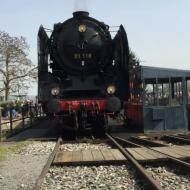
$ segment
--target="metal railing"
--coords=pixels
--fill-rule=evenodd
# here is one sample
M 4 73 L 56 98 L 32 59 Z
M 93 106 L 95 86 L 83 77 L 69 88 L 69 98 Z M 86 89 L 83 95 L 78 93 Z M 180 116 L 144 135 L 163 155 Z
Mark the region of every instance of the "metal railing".
M 32 126 L 34 122 L 37 118 L 40 118 L 45 116 L 42 109 L 41 105 L 29 105 L 21 107 L 21 109 L 20 116 L 16 118 L 13 117 L 13 112 L 14 108 L 12 107 L 9 108 L 9 115 L 5 122 L 2 116 L 2 108 L 0 108 L 0 142 L 2 141 L 3 135 L 8 133 L 8 136 L 11 136 L 16 133 L 22 131 L 28 127 Z M 13 125 L 17 122 L 20 122 L 15 126 Z

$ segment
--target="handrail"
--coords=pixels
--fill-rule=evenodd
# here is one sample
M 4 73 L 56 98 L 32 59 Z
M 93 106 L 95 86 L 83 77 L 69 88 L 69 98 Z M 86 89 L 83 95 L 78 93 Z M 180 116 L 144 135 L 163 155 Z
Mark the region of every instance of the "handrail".
M 13 123 L 20 121 L 22 121 L 22 128 L 23 130 L 26 126 L 25 125 L 25 121 L 26 119 L 30 119 L 30 125 L 32 125 L 33 121 L 33 119 L 40 117 L 41 117 L 45 114 L 43 114 L 41 106 L 36 106 L 28 105 L 27 109 L 25 111 L 23 106 L 22 108 L 21 113 L 21 118 L 17 119 L 13 119 L 13 111 L 12 113 L 13 108 L 10 108 L 10 114 L 9 121 L 3 122 L 2 121 L 2 111 L 0 108 L 0 143 L 2 140 L 2 134 L 5 130 L 7 132 L 8 130 L 7 129 L 3 129 L 2 126 L 7 124 L 11 124 L 10 125 L 9 127 L 10 127 L 9 131 L 11 132 L 11 136 L 14 132 Z M 33 113 L 33 107 L 35 111 Z

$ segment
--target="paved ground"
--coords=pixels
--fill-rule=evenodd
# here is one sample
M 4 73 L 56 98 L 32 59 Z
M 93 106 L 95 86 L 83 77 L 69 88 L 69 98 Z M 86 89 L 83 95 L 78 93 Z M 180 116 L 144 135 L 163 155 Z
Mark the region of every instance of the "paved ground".
M 8 139 L 8 141 L 21 141 L 30 140 L 37 139 L 35 140 L 42 138 L 56 138 L 57 136 L 56 128 L 55 127 L 54 123 L 50 120 L 46 118 L 38 122 L 38 124 L 34 127 L 27 129 L 24 131 Z
M 47 138 L 55 138 L 59 135 L 57 132 L 57 130 L 54 122 L 47 118 L 43 119 L 34 127 L 27 129 L 24 131 L 8 139 L 8 141 L 21 141 L 34 139 Z M 111 133 L 124 133 L 128 134 L 126 127 L 121 125 L 117 126 L 116 125 L 112 125 L 111 131 L 113 132 Z
M 8 152 L 3 160 L 4 161 L 0 161 L 0 189 L 3 190 L 29 190 L 34 188 L 34 185 L 44 166 L 47 160 L 55 145 L 55 142 L 33 142 L 29 141 L 31 142 L 24 142 L 24 146 L 18 145 L 22 143 L 16 142 L 12 143 L 12 145 L 9 143 L 3 143 L 4 145 L 2 146 L 8 146 L 9 148 L 13 147 L 12 148 L 16 147 L 16 150 Z

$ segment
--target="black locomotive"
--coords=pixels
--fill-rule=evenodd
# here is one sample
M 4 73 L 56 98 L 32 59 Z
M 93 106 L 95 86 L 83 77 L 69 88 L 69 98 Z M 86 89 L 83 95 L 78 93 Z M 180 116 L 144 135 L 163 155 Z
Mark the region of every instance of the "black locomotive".
M 108 130 L 108 117 L 115 119 L 119 116 L 123 109 L 124 103 L 128 100 L 129 92 L 129 75 L 128 62 L 129 52 L 127 36 L 123 26 L 120 26 L 118 32 L 113 39 L 109 30 L 109 26 L 90 17 L 88 12 L 74 12 L 72 18 L 62 23 L 55 24 L 50 38 L 43 27 L 40 27 L 38 35 L 38 66 L 39 70 L 38 75 L 38 97 L 39 101 L 43 106 L 44 111 L 58 120 L 61 126 L 68 129 L 75 130 L 85 129 L 104 130 Z

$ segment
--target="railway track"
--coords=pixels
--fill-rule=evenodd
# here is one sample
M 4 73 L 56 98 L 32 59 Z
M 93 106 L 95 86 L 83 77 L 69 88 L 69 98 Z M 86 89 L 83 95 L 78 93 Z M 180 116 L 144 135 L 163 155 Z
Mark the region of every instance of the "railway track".
M 47 173 L 50 167 L 57 152 L 59 147 L 62 140 L 62 139 L 63 138 L 59 137 L 54 148 L 54 149 L 50 155 L 40 175 L 37 180 L 35 185 L 34 190 L 40 190 L 42 184 L 45 176 Z
M 147 183 L 150 188 L 153 189 L 158 190 L 162 190 L 162 188 L 157 181 L 154 180 L 151 175 L 149 175 L 146 171 L 137 161 L 137 160 L 134 159 L 116 140 L 108 134 L 105 135 L 117 146 L 117 147 L 125 156 L 132 164 L 135 168 L 137 170 Z
M 184 174 L 185 177 L 189 175 L 190 168 L 190 164 L 189 162 L 190 158 L 190 154 L 189 153 L 190 147 L 187 145 L 179 146 L 174 144 L 170 145 L 153 141 L 142 138 L 142 139 L 138 137 L 131 137 L 127 139 L 120 138 L 115 136 L 114 138 L 121 143 L 122 143 L 125 148 L 129 154 L 135 158 L 140 161 L 140 157 L 138 157 L 138 153 L 140 155 L 144 155 L 146 158 L 146 160 L 141 160 L 145 166 L 145 168 L 151 168 L 147 165 L 156 165 L 157 168 L 161 166 L 165 167 L 166 168 L 174 174 L 174 175 L 179 176 Z M 153 156 L 157 157 L 156 158 L 152 164 L 151 162 L 150 157 L 152 157 Z M 189 185 L 188 183 L 188 188 L 184 188 L 182 184 L 182 189 L 189 189 Z M 170 174 L 171 176 L 171 172 L 167 172 Z M 128 147 L 133 147 L 131 148 L 126 148 Z M 179 186 L 178 188 L 175 189 L 179 189 Z M 144 154 L 141 153 L 144 152 Z
M 162 165 L 168 165 L 174 169 L 175 167 L 179 168 L 179 172 L 189 172 L 190 166 L 190 145 L 189 147 L 190 134 L 186 133 L 181 134 L 165 135 L 165 138 L 152 136 L 147 136 L 143 134 L 140 136 L 131 136 L 128 134 L 124 134 L 123 138 L 119 138 L 117 135 L 111 136 L 107 133 L 103 138 L 99 138 L 90 133 L 85 135 L 85 137 L 81 135 L 76 136 L 76 138 L 68 140 L 63 139 L 62 137 L 58 138 L 56 145 L 39 177 L 36 182 L 35 189 L 41 189 L 43 183 L 45 178 L 53 173 L 55 168 L 64 168 L 61 175 L 65 175 L 64 172 L 65 167 L 82 168 L 89 167 L 101 169 L 102 168 L 98 166 L 103 166 L 107 167 L 107 173 L 112 168 L 114 173 L 113 165 L 117 168 L 123 170 L 123 167 L 119 167 L 124 165 L 127 171 L 129 164 L 135 172 L 128 175 L 124 171 L 122 175 L 118 176 L 114 176 L 120 178 L 122 177 L 129 178 L 133 175 L 133 179 L 138 182 L 140 180 L 142 181 L 140 185 L 145 186 L 149 189 L 161 189 L 160 184 L 163 188 L 163 184 L 154 177 L 151 172 L 152 171 L 151 167 L 155 164 L 159 167 Z M 97 149 L 91 151 L 87 150 L 83 147 L 79 150 L 77 148 L 78 144 L 94 144 L 100 146 L 101 142 L 108 145 L 113 148 L 108 151 L 97 151 Z M 44 141 L 48 142 L 54 140 L 54 138 L 43 138 L 31 139 L 33 140 Z M 69 149 L 73 147 L 74 145 L 76 150 L 72 154 L 67 151 Z M 72 146 L 67 146 L 67 149 L 61 151 L 61 147 L 68 143 Z M 188 177 L 189 183 L 190 186 L 190 177 Z M 59 169 L 56 174 L 58 176 Z M 108 175 L 112 175 L 112 173 L 108 173 Z M 43 161 L 42 162 L 41 166 L 43 167 Z M 35 175 L 38 175 L 39 170 Z M 141 174 L 138 176 L 136 173 Z M 141 156 L 144 156 L 143 160 Z M 181 188 L 185 190 L 187 188 Z M 70 175 L 69 171 L 67 174 Z M 46 155 L 48 156 L 50 152 Z M 136 152 L 138 154 L 133 154 Z M 34 181 L 36 178 L 34 176 Z M 44 190 L 49 188 L 45 188 Z M 168 164 L 173 163 L 170 165 Z
M 133 178 L 142 182 L 143 189 L 150 189 L 161 190 L 162 188 L 158 182 L 150 175 L 142 165 L 129 154 L 118 141 L 108 134 L 105 134 L 105 138 L 100 140 L 101 139 L 96 139 L 92 137 L 91 139 L 87 138 L 88 139 L 82 138 L 77 138 L 76 141 L 72 141 L 71 144 L 75 145 L 75 143 L 95 143 L 92 149 L 88 150 L 82 150 L 85 149 L 83 146 L 81 150 L 75 151 L 60 151 L 63 142 L 65 143 L 61 137 L 58 139 L 54 149 L 50 156 L 39 177 L 36 182 L 34 190 L 41 190 L 44 179 L 51 167 L 68 166 L 92 166 L 96 167 L 104 165 L 112 167 L 110 166 L 117 165 L 114 167 L 120 167 L 120 165 L 125 165 L 128 166 L 129 164 L 133 171 L 136 171 L 137 175 Z M 106 148 L 100 146 L 102 146 L 101 143 L 106 143 L 113 148 Z M 101 148 L 96 149 L 96 145 L 101 147 Z M 125 178 L 128 176 L 122 176 Z M 67 147 L 68 149 L 71 147 Z
M 170 161 L 189 171 L 190 171 L 190 165 L 189 163 L 184 161 L 185 158 L 183 157 L 188 156 L 186 159 L 189 160 L 190 155 L 188 151 L 189 151 L 189 147 L 177 146 L 174 145 L 174 148 L 173 147 L 166 144 L 158 143 L 156 143 L 158 148 L 154 148 L 154 146 L 151 146 L 151 140 L 141 139 L 137 137 L 131 137 L 130 140 L 122 139 L 124 138 L 115 137 L 118 141 L 124 143 L 125 145 L 129 145 L 135 147 L 140 148 L 146 152 L 148 152 L 151 154 L 155 155 L 156 158 L 156 155 L 163 155 L 163 161 L 166 160 L 164 161 L 170 162 Z M 154 143 L 152 140 L 152 145 L 155 145 L 155 141 Z M 131 153 L 133 156 L 133 152 L 128 149 Z M 171 148 L 172 152 L 170 153 L 169 151 Z M 178 155 L 182 157 L 177 158 Z M 159 149 L 158 147 L 159 145 L 160 147 Z M 177 149 L 174 149 L 175 147 Z M 137 150 L 139 150 L 138 148 Z

